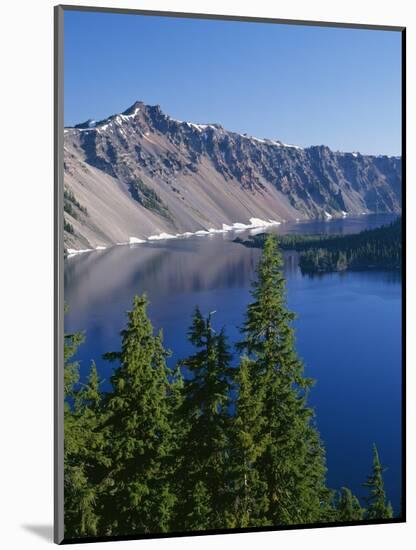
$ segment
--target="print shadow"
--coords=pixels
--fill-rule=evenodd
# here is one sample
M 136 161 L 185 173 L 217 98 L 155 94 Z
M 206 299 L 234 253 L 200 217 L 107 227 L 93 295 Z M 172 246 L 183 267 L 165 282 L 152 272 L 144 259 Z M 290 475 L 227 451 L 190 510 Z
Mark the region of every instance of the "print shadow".
M 22 528 L 30 532 L 47 541 L 52 543 L 53 541 L 53 526 L 51 525 L 22 525 Z

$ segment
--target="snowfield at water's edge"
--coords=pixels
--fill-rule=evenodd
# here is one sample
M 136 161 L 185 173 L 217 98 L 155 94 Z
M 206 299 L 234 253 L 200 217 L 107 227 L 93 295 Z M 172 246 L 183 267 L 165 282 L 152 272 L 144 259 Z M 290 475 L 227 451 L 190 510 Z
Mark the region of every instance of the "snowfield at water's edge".
M 163 232 L 159 234 L 151 235 L 144 239 L 132 236 L 129 237 L 129 241 L 125 243 L 116 243 L 120 245 L 128 244 L 132 245 L 155 241 L 190 237 L 191 236 L 202 236 L 228 232 L 229 231 L 240 231 L 250 229 L 271 227 L 272 226 L 280 225 L 281 222 L 274 220 L 264 220 L 253 217 L 249 219 L 249 223 L 236 222 L 230 225 L 226 224 L 222 224 L 222 229 L 213 228 L 198 230 L 194 232 L 189 232 L 174 234 Z M 98 246 L 94 249 L 89 249 L 77 250 L 71 248 L 67 249 L 67 255 L 70 257 L 95 250 L 104 250 L 106 246 Z

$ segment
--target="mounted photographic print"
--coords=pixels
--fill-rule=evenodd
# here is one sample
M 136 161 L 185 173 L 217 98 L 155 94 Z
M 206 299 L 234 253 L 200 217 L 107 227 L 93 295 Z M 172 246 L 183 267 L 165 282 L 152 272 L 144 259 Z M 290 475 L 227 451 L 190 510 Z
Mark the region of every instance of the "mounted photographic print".
M 55 542 L 66 543 L 396 522 L 405 521 L 404 388 L 405 82 L 405 32 L 403 28 L 60 6 L 55 8 L 55 130 L 56 308 L 55 361 Z

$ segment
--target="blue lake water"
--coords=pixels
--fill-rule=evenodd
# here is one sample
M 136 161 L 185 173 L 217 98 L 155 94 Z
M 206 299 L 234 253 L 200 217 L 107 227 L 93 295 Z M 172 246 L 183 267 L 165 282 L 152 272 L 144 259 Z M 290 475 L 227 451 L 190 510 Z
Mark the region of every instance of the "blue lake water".
M 302 275 L 298 267 L 296 253 L 287 253 L 284 270 L 287 279 L 288 305 L 298 316 L 296 322 L 297 348 L 304 361 L 306 375 L 317 379 L 308 401 L 316 411 L 318 427 L 327 452 L 328 485 L 334 488 L 348 485 L 359 498 L 367 494 L 362 484 L 371 470 L 373 441 L 377 444 L 383 464 L 387 467 L 385 474 L 386 489 L 395 511 L 399 510 L 401 494 L 401 275 L 393 272 L 355 272 L 328 274 L 312 277 Z M 195 305 L 199 305 L 203 313 L 215 310 L 214 323 L 217 328 L 225 326 L 231 343 L 239 339 L 237 327 L 241 325 L 246 307 L 250 300 L 250 287 L 260 252 L 232 242 L 235 234 L 225 234 L 116 247 L 70 258 L 65 261 L 65 300 L 71 308 L 65 319 L 65 331 L 85 330 L 87 338 L 77 356 L 81 363 L 81 376 L 85 373 L 91 360 L 95 360 L 106 385 L 110 379 L 112 366 L 100 358 L 103 352 L 120 349 L 119 331 L 125 324 L 125 311 L 130 308 L 134 294 L 146 292 L 150 300 L 149 315 L 156 329 L 163 328 L 165 345 L 172 350 L 171 364 L 193 351 L 186 339 L 186 334 Z M 373 215 L 339 220 L 285 223 L 273 230 L 279 233 L 350 233 L 381 225 L 394 219 L 387 215 Z

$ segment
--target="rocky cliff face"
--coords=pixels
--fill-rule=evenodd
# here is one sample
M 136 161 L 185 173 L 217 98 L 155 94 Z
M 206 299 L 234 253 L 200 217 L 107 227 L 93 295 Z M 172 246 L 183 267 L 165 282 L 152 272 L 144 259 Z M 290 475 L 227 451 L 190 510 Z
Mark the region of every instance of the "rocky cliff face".
M 376 212 L 399 212 L 401 208 L 401 159 L 396 157 L 366 156 L 356 153 L 335 152 L 324 146 L 303 148 L 268 139 L 261 139 L 228 131 L 218 124 L 197 124 L 175 120 L 162 112 L 159 106 L 150 106 L 137 102 L 123 113 L 98 122 L 89 121 L 72 128 L 66 128 L 64 137 L 65 147 L 65 243 L 67 248 L 81 249 L 126 242 L 130 239 L 144 239 L 162 233 L 174 234 L 221 228 L 223 224 L 246 223 L 253 217 L 265 220 L 282 220 L 337 216 Z

